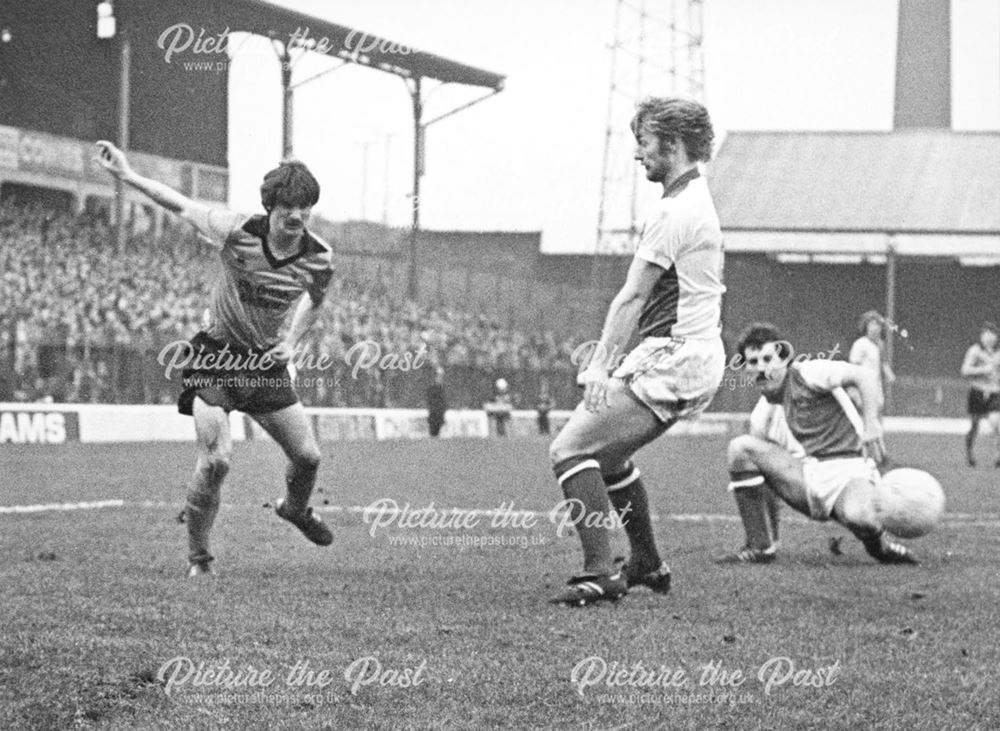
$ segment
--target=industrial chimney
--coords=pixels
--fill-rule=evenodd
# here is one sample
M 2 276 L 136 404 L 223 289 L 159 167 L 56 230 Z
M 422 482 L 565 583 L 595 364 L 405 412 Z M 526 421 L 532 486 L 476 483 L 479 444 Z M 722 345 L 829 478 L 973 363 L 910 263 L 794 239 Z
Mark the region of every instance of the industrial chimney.
M 950 0 L 899 0 L 899 14 L 897 38 L 894 128 L 938 128 L 949 129 L 951 125 L 951 85 Z

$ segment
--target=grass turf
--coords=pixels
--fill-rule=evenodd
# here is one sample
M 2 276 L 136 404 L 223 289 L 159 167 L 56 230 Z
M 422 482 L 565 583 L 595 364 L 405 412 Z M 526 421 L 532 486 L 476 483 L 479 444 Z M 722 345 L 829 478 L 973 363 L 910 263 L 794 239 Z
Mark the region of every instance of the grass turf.
M 638 589 L 617 604 L 576 610 L 545 603 L 580 562 L 575 536 L 559 537 L 545 515 L 561 497 L 547 468 L 546 443 L 540 440 L 462 440 L 327 444 L 316 503 L 336 534 L 332 548 L 315 548 L 264 506 L 280 494 L 283 459 L 271 443 L 237 445 L 214 538 L 219 576 L 195 583 L 184 578 L 185 533 L 176 520 L 193 454 L 191 445 L 74 445 L 2 449 L 3 505 L 123 499 L 123 508 L 0 516 L 3 644 L 0 650 L 0 729 L 141 728 L 347 729 L 352 728 L 996 728 L 1000 713 L 992 683 L 1000 658 L 997 642 L 1000 470 L 965 468 L 959 438 L 894 435 L 889 442 L 895 460 L 934 471 L 946 486 L 951 516 L 934 534 L 910 543 L 925 562 L 920 568 L 877 566 L 842 528 L 796 519 L 786 510 L 780 561 L 768 566 L 718 566 L 711 559 L 740 545 L 742 530 L 733 520 L 672 520 L 668 515 L 735 515 L 725 484 L 723 438 L 668 437 L 640 453 L 661 546 L 674 571 L 674 590 L 664 597 Z M 541 510 L 535 526 L 491 528 L 486 517 L 474 528 L 372 528 L 359 513 L 331 508 L 367 505 L 382 498 L 417 507 Z M 271 671 L 267 687 L 223 687 L 186 671 L 227 664 L 231 672 Z M 407 537 L 429 542 L 480 538 L 509 545 L 402 545 Z M 602 681 L 584 688 L 571 680 L 586 667 L 595 682 L 602 662 L 609 669 Z M 351 687 L 362 669 L 367 680 L 379 666 L 383 672 L 370 684 Z M 160 677 L 164 665 L 179 672 L 171 690 Z M 684 679 L 680 687 L 629 685 L 636 683 Z M 829 538 L 843 536 L 841 556 L 830 553 Z

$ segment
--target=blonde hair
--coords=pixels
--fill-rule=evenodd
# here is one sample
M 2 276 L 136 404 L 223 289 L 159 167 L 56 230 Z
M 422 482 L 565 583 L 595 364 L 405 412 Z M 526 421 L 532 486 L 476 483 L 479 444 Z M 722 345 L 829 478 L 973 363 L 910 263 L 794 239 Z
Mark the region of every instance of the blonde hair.
M 643 98 L 638 104 L 629 126 L 637 139 L 642 130 L 648 130 L 662 142 L 678 137 L 682 140 L 688 157 L 692 160 L 706 162 L 711 159 L 714 136 L 714 132 L 707 109 L 700 103 L 694 100 L 682 97 L 650 97 Z

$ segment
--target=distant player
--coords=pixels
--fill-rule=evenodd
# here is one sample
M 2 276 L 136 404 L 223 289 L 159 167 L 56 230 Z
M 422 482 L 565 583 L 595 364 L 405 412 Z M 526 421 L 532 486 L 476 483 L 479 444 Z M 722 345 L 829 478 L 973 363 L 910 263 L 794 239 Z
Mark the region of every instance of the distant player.
M 994 465 L 1000 469 L 1000 352 L 997 347 L 998 343 L 998 328 L 993 322 L 986 322 L 982 326 L 978 342 L 969 347 L 963 360 L 961 374 L 970 384 L 967 406 L 971 422 L 965 441 L 967 463 L 971 466 L 975 467 L 974 445 L 980 422 L 984 417 L 997 440 L 997 459 Z
M 751 415 L 750 433 L 731 440 L 728 450 L 729 481 L 746 531 L 746 546 L 724 562 L 767 563 L 777 557 L 777 514 L 768 500 L 773 493 L 798 511 L 818 521 L 833 519 L 850 530 L 863 544 L 868 553 L 882 563 L 918 563 L 906 547 L 888 540 L 874 508 L 874 486 L 881 480 L 877 467 L 885 454 L 878 414 L 878 381 L 872 370 L 840 361 L 820 360 L 791 363 L 787 343 L 770 324 L 756 323 L 742 333 L 736 349 L 763 394 Z M 860 392 L 863 413 L 859 415 L 845 388 L 854 387 Z
M 512 396 L 509 391 L 509 385 L 505 378 L 498 378 L 494 385 L 494 399 L 488 405 L 489 412 L 495 421 L 496 435 L 500 437 L 507 437 L 508 433 L 507 429 L 512 417 L 513 403 Z
M 197 203 L 165 185 L 137 174 L 129 165 L 124 154 L 111 143 L 100 140 L 98 161 L 112 174 L 191 223 L 220 250 L 222 272 L 211 299 L 208 326 L 191 340 L 192 366 L 183 373 L 183 389 L 178 402 L 180 412 L 194 417 L 198 454 L 195 473 L 184 511 L 189 539 L 189 577 L 211 574 L 209 535 L 219 507 L 221 485 L 230 468 L 231 440 L 228 413 L 236 409 L 250 415 L 277 441 L 288 458 L 285 497 L 276 503 L 277 514 L 297 527 L 313 543 L 324 546 L 332 543 L 332 534 L 308 506 L 320 459 L 319 447 L 293 385 L 287 364 L 296 346 L 317 319 L 332 272 L 332 252 L 329 246 L 305 228 L 319 195 L 319 185 L 304 163 L 284 162 L 265 176 L 261 189 L 263 215 L 247 216 Z
M 895 376 L 890 365 L 885 360 L 884 354 L 885 344 L 885 320 L 881 314 L 874 310 L 870 310 L 859 317 L 859 326 L 860 336 L 852 345 L 848 358 L 849 362 L 872 371 L 876 376 L 879 392 L 879 412 L 884 408 L 884 396 L 883 379 L 886 384 L 891 385 L 895 380 Z
M 555 406 L 555 401 L 551 395 L 547 379 L 543 377 L 540 384 L 540 390 L 538 400 L 536 405 L 537 421 L 538 428 L 541 435 L 549 436 L 551 432 L 550 413 Z
M 447 401 L 444 385 L 444 369 L 440 366 L 436 366 L 434 373 L 434 380 L 425 393 L 428 406 L 428 419 L 429 433 L 431 437 L 438 437 L 446 421 Z
M 707 110 L 698 102 L 680 98 L 647 98 L 639 104 L 630 126 L 637 141 L 635 157 L 645 168 L 647 179 L 662 186 L 662 198 L 650 212 L 624 285 L 609 307 L 599 344 L 578 381 L 584 388 L 583 400 L 549 448 L 552 465 L 572 512 L 583 549 L 583 569 L 553 601 L 576 605 L 616 599 L 626 593 L 629 586 L 644 585 L 662 594 L 670 589 L 671 572 L 658 553 L 651 526 L 647 492 L 630 457 L 639 449 L 667 431 L 678 419 L 695 417 L 708 406 L 724 374 L 724 350 L 720 335 L 723 253 L 721 230 L 713 200 L 697 165 L 712 155 L 713 130 Z M 609 539 L 613 523 L 612 504 L 628 536 L 632 555 L 623 567 L 613 566 Z M 622 350 L 637 327 L 640 343 L 618 364 Z

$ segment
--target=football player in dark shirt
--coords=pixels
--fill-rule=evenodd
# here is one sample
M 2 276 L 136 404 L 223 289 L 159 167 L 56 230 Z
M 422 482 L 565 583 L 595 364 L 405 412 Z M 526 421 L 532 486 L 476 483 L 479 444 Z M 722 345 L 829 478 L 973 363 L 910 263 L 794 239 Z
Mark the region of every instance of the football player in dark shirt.
M 229 470 L 232 445 L 228 412 L 238 410 L 250 415 L 281 446 L 288 459 L 285 497 L 276 502 L 276 514 L 296 526 L 314 544 L 327 546 L 333 541 L 330 531 L 308 506 L 320 459 L 319 446 L 292 383 L 288 365 L 298 343 L 317 319 L 332 273 L 332 249 L 305 227 L 319 195 L 319 185 L 304 163 L 287 160 L 266 175 L 260 190 L 264 214 L 250 216 L 195 201 L 163 184 L 134 172 L 124 153 L 109 142 L 99 140 L 97 161 L 116 177 L 190 223 L 219 250 L 222 269 L 210 303 L 208 325 L 187 344 L 179 411 L 194 417 L 198 458 L 184 513 L 189 539 L 189 577 L 212 574 L 209 536 L 219 508 L 221 484 Z
M 728 450 L 729 481 L 747 534 L 747 546 L 723 562 L 768 563 L 777 556 L 777 497 L 798 511 L 818 521 L 834 520 L 849 529 L 863 544 L 868 553 L 882 563 L 917 564 L 907 548 L 888 539 L 874 506 L 875 487 L 881 479 L 877 466 L 886 459 L 879 413 L 881 392 L 875 371 L 843 361 L 819 359 L 791 363 L 791 348 L 772 325 L 755 322 L 741 336 L 736 350 L 762 394 L 750 417 L 750 432 L 731 440 Z M 845 389 L 854 387 L 860 392 L 863 409 L 860 414 Z

